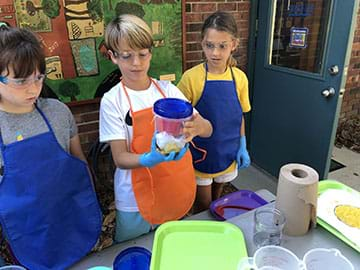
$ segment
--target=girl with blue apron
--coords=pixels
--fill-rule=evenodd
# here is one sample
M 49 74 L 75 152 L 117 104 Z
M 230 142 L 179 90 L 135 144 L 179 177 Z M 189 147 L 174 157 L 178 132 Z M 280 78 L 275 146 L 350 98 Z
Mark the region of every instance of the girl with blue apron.
M 35 105 L 47 125 L 49 131 L 26 139 L 5 145 L 0 134 L 0 145 L 4 163 L 4 173 L 0 186 L 0 219 L 2 228 L 6 238 L 16 258 L 22 265 L 31 270 L 65 269 L 86 255 L 96 243 L 101 231 L 102 216 L 86 163 L 66 152 L 58 142 L 48 120 L 41 110 Z
M 195 106 L 196 110 L 200 112 L 204 118 L 210 121 L 213 127 L 212 137 L 206 138 L 194 137 L 193 142 L 197 148 L 190 144 L 190 149 L 192 153 L 194 161 L 201 160 L 201 162 L 194 162 L 194 166 L 197 171 L 210 174 L 214 174 L 224 171 L 236 160 L 236 156 L 240 146 L 240 130 L 242 122 L 242 110 L 236 90 L 236 85 L 233 72 L 231 67 L 229 67 L 232 75 L 232 80 L 207 80 L 208 67 L 205 63 L 205 82 L 202 94 L 198 102 Z M 203 153 L 196 148 L 205 149 L 207 153 L 206 158 L 202 161 Z

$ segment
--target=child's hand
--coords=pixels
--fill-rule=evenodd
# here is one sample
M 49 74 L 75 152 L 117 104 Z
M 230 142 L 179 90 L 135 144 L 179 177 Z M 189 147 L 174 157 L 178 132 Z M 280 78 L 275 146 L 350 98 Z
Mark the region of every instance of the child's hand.
M 147 153 L 142 154 L 139 158 L 139 162 L 141 166 L 148 167 L 152 167 L 162 162 L 166 162 L 174 160 L 176 157 L 176 153 L 174 152 L 170 152 L 169 154 L 165 155 L 161 154 L 158 150 L 157 152 L 156 143 L 156 139 L 153 135 L 151 147 L 151 151 Z
M 250 157 L 246 148 L 246 138 L 244 135 L 240 137 L 240 146 L 238 151 L 237 156 L 238 169 L 243 169 L 249 167 L 251 162 Z
M 209 121 L 205 120 L 200 114 L 196 113 L 192 116 L 191 120 L 184 122 L 183 133 L 185 135 L 185 139 L 188 143 L 189 142 L 196 136 L 207 137 L 211 136 L 212 132 L 212 127 Z

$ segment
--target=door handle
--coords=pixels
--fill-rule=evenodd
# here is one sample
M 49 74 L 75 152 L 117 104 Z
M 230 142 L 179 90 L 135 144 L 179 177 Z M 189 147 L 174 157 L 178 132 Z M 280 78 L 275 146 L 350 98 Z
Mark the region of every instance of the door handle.
M 328 70 L 330 74 L 330 75 L 334 76 L 338 74 L 339 72 L 339 67 L 336 65 L 332 65 L 334 66 L 331 66 Z
M 328 98 L 335 95 L 335 89 L 332 87 L 329 88 L 324 90 L 321 92 L 321 93 L 323 97 Z

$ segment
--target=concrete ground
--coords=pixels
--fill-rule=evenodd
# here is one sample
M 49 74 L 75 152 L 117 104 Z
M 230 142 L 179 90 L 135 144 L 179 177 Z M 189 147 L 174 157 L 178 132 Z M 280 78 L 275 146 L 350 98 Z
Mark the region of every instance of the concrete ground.
M 350 150 L 348 148 L 342 147 L 343 148 L 334 147 L 333 152 L 332 159 L 333 159 L 342 164 L 346 166 L 345 167 L 334 171 L 329 173 L 328 179 L 336 180 L 345 184 L 349 186 L 358 191 L 360 191 L 360 154 Z
M 358 191 L 360 191 L 360 154 L 343 147 L 342 148 L 334 147 L 333 152 L 332 159 L 344 165 L 346 167 L 330 172 L 327 179 L 336 180 L 345 184 L 349 186 Z M 239 175 L 232 183 L 236 188 L 241 189 L 246 189 L 255 191 L 262 189 L 266 189 L 276 195 L 277 183 L 277 179 L 263 171 L 255 165 L 251 165 L 250 167 L 244 170 L 239 171 Z

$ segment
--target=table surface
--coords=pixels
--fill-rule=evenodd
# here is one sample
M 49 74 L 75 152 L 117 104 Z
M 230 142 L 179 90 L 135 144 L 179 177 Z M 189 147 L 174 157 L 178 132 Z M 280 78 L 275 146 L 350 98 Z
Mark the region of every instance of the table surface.
M 307 251 L 313 248 L 337 248 L 346 257 L 352 262 L 356 270 L 360 270 L 360 254 L 355 250 L 343 242 L 325 229 L 319 226 L 318 226 L 303 236 L 295 237 L 284 235 L 281 246 L 282 246 L 294 252 L 301 260 Z M 68 270 L 84 270 L 96 266 L 103 266 L 112 267 L 112 264 L 116 256 L 123 250 L 129 247 L 136 246 L 140 246 L 152 251 L 154 232 L 150 232 L 150 233 L 132 240 L 117 244 L 96 253 L 91 254 L 80 261 Z M 228 220 L 227 222 L 234 224 L 242 230 L 246 241 L 248 255 L 252 256 L 256 249 L 252 241 L 253 219 L 254 211 L 250 211 Z M 209 211 L 205 211 L 187 218 L 193 220 L 215 220 Z M 275 196 L 267 190 L 260 190 L 255 192 L 273 205 L 274 204 Z

